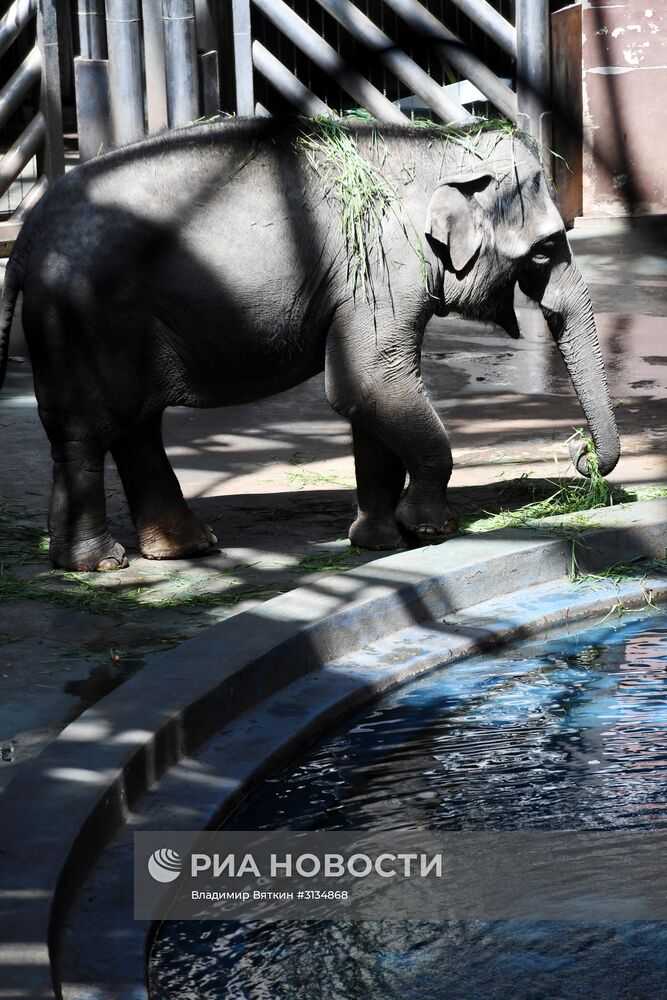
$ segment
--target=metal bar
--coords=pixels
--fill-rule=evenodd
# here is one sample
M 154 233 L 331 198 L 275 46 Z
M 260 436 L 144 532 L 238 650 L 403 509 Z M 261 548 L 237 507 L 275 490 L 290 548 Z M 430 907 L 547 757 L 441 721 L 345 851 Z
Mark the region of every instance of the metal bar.
M 80 47 L 80 55 L 83 59 L 94 60 L 106 59 L 106 33 L 104 0 L 78 0 L 78 20 Z
M 39 172 L 44 174 L 50 183 L 64 173 L 64 150 L 58 24 L 56 0 L 39 0 L 37 16 L 37 44 L 40 50 L 42 63 L 42 70 L 40 82 L 40 110 L 44 117 L 46 125 L 45 141 L 38 157 Z
M 485 0 L 452 0 L 455 6 L 487 35 L 505 52 L 514 59 L 517 55 L 517 33 L 515 28 L 493 7 Z
M 194 0 L 195 10 L 197 50 L 201 54 L 206 53 L 217 49 L 218 45 L 218 37 L 215 20 L 212 10 L 212 0 Z
M 199 118 L 197 54 L 195 36 L 195 13 L 194 0 L 162 0 L 162 14 L 165 45 L 165 63 L 168 115 L 169 127 L 183 126 Z
M 331 115 L 331 111 L 325 103 L 315 95 L 299 80 L 270 52 L 259 42 L 255 40 L 252 46 L 253 63 L 256 68 L 272 85 L 282 96 L 303 113 L 310 116 L 323 115 Z
M 4 126 L 10 117 L 15 112 L 36 82 L 40 79 L 42 63 L 42 59 L 39 49 L 35 46 L 0 91 L 0 127 Z
M 142 0 L 142 16 L 144 51 L 146 97 L 146 108 L 149 133 L 155 133 L 167 127 L 168 120 L 165 71 L 164 37 L 161 6 L 153 0 Z
M 427 104 L 444 122 L 467 121 L 472 117 L 464 108 L 446 94 L 441 87 L 404 52 L 400 50 L 390 38 L 349 0 L 318 0 L 321 6 L 357 39 L 365 45 L 405 84 Z
M 29 212 L 46 191 L 49 185 L 48 179 L 42 174 L 35 183 L 30 188 L 20 203 L 11 215 L 9 221 L 13 223 L 22 223 Z
M 474 84 L 498 109 L 512 121 L 516 121 L 517 109 L 516 97 L 512 90 L 505 84 L 454 34 L 439 21 L 417 0 L 385 0 L 386 5 L 397 14 L 415 31 L 431 41 L 443 62 L 450 65 Z
M 3 55 L 24 29 L 29 24 L 36 12 L 37 6 L 37 0 L 14 0 L 0 21 L 0 57 Z
M 199 77 L 200 83 L 199 93 L 200 113 L 208 117 L 215 115 L 220 112 L 220 84 L 218 58 L 217 49 L 198 54 Z
M 253 73 L 251 45 L 251 27 L 250 0 L 232 0 L 233 31 L 236 99 L 237 116 L 252 116 L 255 112 Z
M 78 57 L 74 59 L 74 79 L 75 83 L 79 157 L 82 162 L 92 158 L 113 147 L 109 90 L 109 68 L 107 59 L 91 60 Z
M 7 221 L 5 222 L 0 222 L 0 257 L 8 257 L 11 251 L 12 247 L 18 236 L 21 228 L 22 222 Z
M 4 195 L 26 166 L 35 155 L 46 137 L 46 123 L 43 115 L 39 111 L 5 154 L 0 159 L 0 198 Z
M 405 116 L 365 78 L 355 70 L 351 68 L 339 54 L 311 28 L 282 0 L 253 0 L 256 7 L 282 32 L 317 65 L 336 80 L 340 87 L 379 120 L 400 123 L 405 123 Z
M 517 93 L 518 123 L 546 147 L 551 146 L 551 96 L 549 0 L 517 0 Z
M 106 0 L 106 16 L 109 59 L 109 85 L 114 141 L 118 146 L 133 142 L 144 136 L 143 85 L 141 55 L 141 34 L 139 0 Z

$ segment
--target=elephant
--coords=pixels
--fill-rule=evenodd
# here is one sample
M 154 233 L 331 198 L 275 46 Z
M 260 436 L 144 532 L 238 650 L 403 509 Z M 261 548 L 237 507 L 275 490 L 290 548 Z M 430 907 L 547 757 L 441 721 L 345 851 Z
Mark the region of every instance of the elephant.
M 359 510 L 348 534 L 353 545 L 375 550 L 441 542 L 458 529 L 446 498 L 453 460 L 447 434 L 426 393 L 420 374 L 421 344 L 428 319 L 450 312 L 501 324 L 513 338 L 520 335 L 512 303 L 516 283 L 542 310 L 587 418 L 600 472 L 605 476 L 617 463 L 620 447 L 589 295 L 571 252 L 550 181 L 533 140 L 504 124 L 481 121 L 454 128 L 428 123 L 384 126 L 366 121 L 306 119 L 295 117 L 220 121 L 166 132 L 85 162 L 52 185 L 27 218 L 9 260 L 0 312 L 0 385 L 6 364 L 9 326 L 18 293 L 23 292 L 22 320 L 31 358 L 40 417 L 51 445 L 54 475 L 49 520 L 51 562 L 57 567 L 81 571 L 118 569 L 128 565 L 124 550 L 107 529 L 103 470 L 107 451 L 118 467 L 143 556 L 158 559 L 191 557 L 218 543 L 211 530 L 190 512 L 164 450 L 160 423 L 166 406 L 217 407 L 253 401 L 288 389 L 324 370 L 329 404 L 351 424 Z M 571 454 L 579 474 L 589 475 L 589 443 L 579 443 Z

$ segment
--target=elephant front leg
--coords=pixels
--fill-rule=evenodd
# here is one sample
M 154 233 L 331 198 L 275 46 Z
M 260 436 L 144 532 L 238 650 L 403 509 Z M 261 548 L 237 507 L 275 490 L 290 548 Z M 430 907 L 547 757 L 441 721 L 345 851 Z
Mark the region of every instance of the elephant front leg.
M 137 532 L 140 551 L 148 559 L 169 559 L 184 558 L 203 554 L 217 544 L 217 539 L 209 527 L 199 520 L 188 508 L 176 477 L 165 453 L 161 431 L 161 415 L 156 415 L 134 429 L 132 433 L 111 448 L 120 475 Z
M 358 515 L 350 529 L 349 536 L 351 543 L 358 547 L 377 550 L 391 550 L 401 547 L 404 541 L 395 516 L 395 510 L 404 486 L 406 474 L 405 467 L 396 454 L 361 420 L 352 421 L 353 441 L 357 487 Z
M 331 336 L 327 343 L 326 376 L 327 396 L 335 409 L 350 420 L 354 429 L 363 426 L 369 439 L 357 456 L 357 435 L 355 445 L 360 513 L 351 533 L 354 543 L 368 547 L 389 547 L 367 544 L 363 529 L 374 519 L 366 514 L 365 505 L 372 513 L 374 491 L 388 499 L 389 491 L 382 488 L 382 467 L 388 464 L 408 471 L 410 485 L 399 500 L 400 490 L 393 493 L 394 521 L 403 532 L 421 545 L 438 542 L 458 531 L 458 525 L 448 506 L 446 492 L 452 469 L 452 454 L 447 435 L 426 394 L 415 359 L 416 333 L 407 338 L 404 332 L 389 328 L 376 340 L 373 328 L 362 331 L 354 328 L 344 336 Z M 382 538 L 391 535 L 386 509 L 381 507 Z M 374 438 L 380 445 L 375 463 L 370 443 Z M 400 546 L 400 534 L 395 534 L 393 548 Z

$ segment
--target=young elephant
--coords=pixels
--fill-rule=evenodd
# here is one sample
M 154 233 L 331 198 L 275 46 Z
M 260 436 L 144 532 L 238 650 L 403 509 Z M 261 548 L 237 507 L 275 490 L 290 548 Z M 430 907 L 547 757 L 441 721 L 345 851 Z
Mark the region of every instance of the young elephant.
M 153 558 L 189 557 L 216 544 L 215 536 L 188 509 L 162 446 L 161 415 L 167 406 L 216 407 L 254 400 L 288 389 L 324 369 L 328 400 L 352 424 L 359 511 L 349 533 L 355 546 L 391 550 L 409 539 L 437 543 L 457 529 L 445 496 L 453 464 L 448 439 L 420 381 L 420 350 L 426 321 L 451 309 L 473 318 L 494 319 L 518 337 L 512 302 L 515 283 L 541 305 L 586 414 L 603 475 L 618 461 L 619 444 L 589 297 L 570 251 L 562 223 L 532 144 L 519 134 L 477 125 L 468 130 L 249 119 L 176 131 L 119 150 L 85 164 L 58 181 L 30 214 L 9 261 L 0 317 L 0 376 L 4 375 L 9 327 L 17 293 L 23 289 L 23 322 L 32 360 L 39 413 L 52 447 L 54 482 L 49 521 L 53 564 L 73 570 L 111 570 L 127 565 L 123 547 L 110 536 L 106 522 L 103 463 L 109 449 L 120 473 L 144 555 Z M 581 475 L 589 471 L 584 448 L 572 456 Z

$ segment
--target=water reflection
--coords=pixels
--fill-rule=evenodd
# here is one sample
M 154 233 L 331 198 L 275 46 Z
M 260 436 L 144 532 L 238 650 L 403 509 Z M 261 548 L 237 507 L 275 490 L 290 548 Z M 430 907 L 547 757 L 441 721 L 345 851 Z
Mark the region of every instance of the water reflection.
M 665 829 L 667 817 L 667 615 L 631 620 L 616 630 L 609 625 L 453 665 L 391 695 L 353 720 L 343 731 L 319 743 L 297 763 L 266 782 L 233 819 L 236 829 L 434 829 Z M 600 924 L 540 922 L 375 923 L 196 924 L 187 922 L 164 924 L 151 960 L 153 995 L 173 1000 L 362 998 L 432 1000 L 538 1000 L 660 1000 L 667 997 L 667 925 L 634 921 Z

